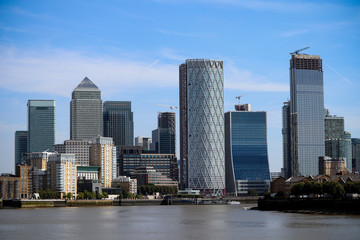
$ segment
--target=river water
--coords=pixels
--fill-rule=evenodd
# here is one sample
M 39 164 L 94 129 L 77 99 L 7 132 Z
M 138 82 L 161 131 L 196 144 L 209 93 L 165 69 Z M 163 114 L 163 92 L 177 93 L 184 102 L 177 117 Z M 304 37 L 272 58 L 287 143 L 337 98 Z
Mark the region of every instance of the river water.
M 0 209 L 0 239 L 84 239 L 88 240 L 95 239 L 130 239 L 134 240 L 147 239 L 186 239 L 199 240 L 222 239 L 256 239 L 279 240 L 283 239 L 302 240 L 314 239 L 319 240 L 342 239 L 340 240 L 360 239 L 360 216 L 346 215 L 323 215 L 286 213 L 250 210 L 244 210 L 244 205 L 200 205 L 196 206 L 153 206 L 89 207 L 22 209 Z

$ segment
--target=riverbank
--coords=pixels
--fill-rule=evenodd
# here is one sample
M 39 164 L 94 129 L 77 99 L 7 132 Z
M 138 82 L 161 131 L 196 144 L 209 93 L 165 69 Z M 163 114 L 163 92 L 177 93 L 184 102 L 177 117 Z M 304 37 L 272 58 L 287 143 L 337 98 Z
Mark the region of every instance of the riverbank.
M 256 209 L 260 210 L 269 211 L 278 211 L 292 213 L 317 214 L 335 214 L 333 215 L 343 214 L 360 215 L 360 199 L 297 199 L 293 199 L 258 199 L 258 206 Z
M 67 200 L 51 199 L 35 200 L 31 199 L 11 200 L 1 200 L 0 204 L 0 208 L 26 208 L 59 207 L 87 207 L 110 206 L 144 206 L 167 205 L 222 205 L 226 204 L 231 201 L 236 201 L 247 204 L 248 203 L 257 203 L 258 197 L 240 197 L 236 198 L 232 197 L 216 198 L 172 198 L 158 199 L 120 199 L 110 200 L 106 199 L 100 200 Z

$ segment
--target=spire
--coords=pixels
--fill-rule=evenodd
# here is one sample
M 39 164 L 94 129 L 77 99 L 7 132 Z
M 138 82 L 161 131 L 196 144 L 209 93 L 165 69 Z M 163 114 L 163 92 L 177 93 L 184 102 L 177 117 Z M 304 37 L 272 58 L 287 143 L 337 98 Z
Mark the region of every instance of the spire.
M 99 90 L 99 89 L 91 80 L 86 77 L 81 81 L 81 82 L 75 89 L 74 91 L 79 90 Z

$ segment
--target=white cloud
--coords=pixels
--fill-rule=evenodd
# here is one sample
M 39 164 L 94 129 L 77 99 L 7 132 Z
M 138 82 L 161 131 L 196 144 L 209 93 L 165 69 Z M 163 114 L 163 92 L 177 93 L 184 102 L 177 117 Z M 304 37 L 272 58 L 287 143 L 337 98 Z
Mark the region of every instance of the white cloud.
M 288 92 L 289 88 L 288 84 L 277 83 L 269 80 L 265 77 L 260 75 L 253 74 L 252 72 L 245 70 L 236 68 L 232 66 L 228 66 L 225 70 L 225 88 L 245 91 L 266 92 Z
M 25 52 L 18 49 L 0 48 L 1 55 L 0 56 L 0 87 L 21 92 L 46 92 L 57 95 L 68 96 L 71 91 L 75 88 L 82 79 L 86 76 L 93 80 L 95 84 L 99 85 L 102 91 L 114 91 L 114 89 L 120 91 L 126 87 L 176 87 L 178 83 L 178 67 L 175 65 L 165 64 L 158 60 L 151 62 L 122 59 L 118 59 L 110 57 L 90 57 L 73 52 L 56 49 L 57 50 L 46 50 L 38 52 Z
M 83 78 L 87 76 L 105 92 L 121 92 L 125 89 L 141 87 L 152 89 L 157 88 L 178 87 L 178 65 L 164 63 L 159 59 L 153 61 L 131 60 L 122 58 L 104 57 L 92 57 L 83 55 L 79 53 L 57 49 L 37 51 L 24 51 L 14 48 L 0 48 L 0 87 L 21 92 L 44 92 L 57 95 L 68 96 Z M 279 92 L 288 91 L 288 86 L 284 84 L 276 83 L 270 81 L 262 76 L 256 75 L 246 70 L 238 69 L 231 65 L 225 65 L 225 87 L 231 89 L 239 89 L 249 91 L 272 92 Z M 162 50 L 164 57 L 179 60 L 179 63 L 185 60 L 180 61 L 180 56 L 174 55 L 168 49 Z

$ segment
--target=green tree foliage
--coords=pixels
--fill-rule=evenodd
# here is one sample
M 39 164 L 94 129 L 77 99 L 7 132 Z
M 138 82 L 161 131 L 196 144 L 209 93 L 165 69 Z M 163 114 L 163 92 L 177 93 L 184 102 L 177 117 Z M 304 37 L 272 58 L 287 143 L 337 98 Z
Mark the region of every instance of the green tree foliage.
M 65 199 L 71 199 L 72 197 L 72 193 L 70 192 L 68 193 L 67 193 L 65 197 L 67 198 Z
M 176 194 L 178 190 L 176 186 L 163 186 L 145 185 L 142 185 L 138 186 L 138 193 L 141 194 L 145 195 L 148 194 L 153 194 L 154 192 L 158 192 L 163 195 L 166 194 Z
M 103 194 L 104 198 L 108 198 L 109 197 L 107 192 L 103 192 Z
M 344 189 L 346 193 L 350 193 L 354 194 L 355 193 L 360 194 L 360 182 L 349 182 L 345 184 Z
M 331 182 L 325 182 L 323 185 L 323 192 L 332 195 L 334 197 L 341 197 L 346 194 L 345 193 L 344 187 L 339 183 L 334 181 L 329 181 Z
M 300 182 L 301 183 L 297 183 L 292 186 L 291 190 L 291 194 L 297 196 L 299 196 L 303 194 L 303 191 L 304 183 Z
M 77 196 L 77 199 L 84 199 L 85 197 L 84 193 L 80 192 L 79 192 Z
M 302 190 L 303 194 L 307 195 L 314 194 L 322 194 L 322 183 L 317 182 L 313 181 L 308 181 L 304 183 L 303 188 Z
M 52 190 L 40 190 L 39 193 L 40 198 L 43 199 L 56 199 L 60 198 L 60 193 L 57 192 Z

